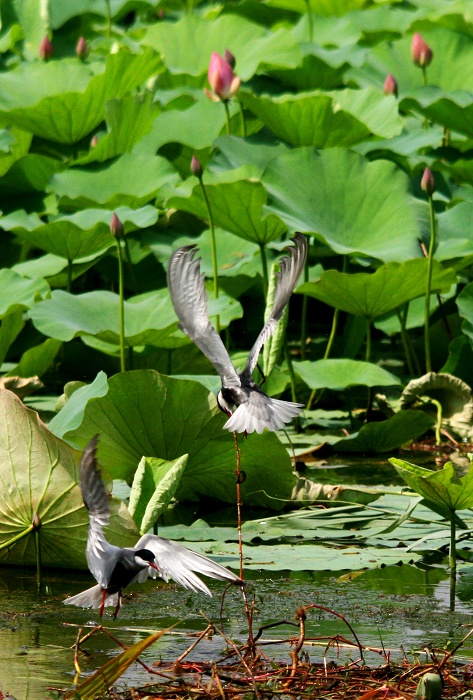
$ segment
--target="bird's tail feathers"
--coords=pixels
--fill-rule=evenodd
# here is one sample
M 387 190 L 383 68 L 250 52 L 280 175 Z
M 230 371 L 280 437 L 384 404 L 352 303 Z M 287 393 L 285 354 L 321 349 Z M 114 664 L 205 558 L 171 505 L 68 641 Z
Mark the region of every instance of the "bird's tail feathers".
M 102 604 L 102 594 L 103 590 L 100 585 L 96 585 L 78 594 L 63 600 L 64 604 L 87 608 L 100 608 Z M 116 606 L 118 603 L 118 593 L 116 593 L 111 595 L 107 594 L 105 600 L 105 606 Z
M 250 401 L 240 404 L 236 410 L 228 420 L 223 427 L 230 431 L 253 433 L 253 432 L 262 433 L 266 427 L 272 431 L 278 430 L 282 428 L 294 418 L 299 415 L 303 407 L 302 404 L 284 401 L 267 397 L 262 401 L 262 395 L 259 394 L 257 403 Z

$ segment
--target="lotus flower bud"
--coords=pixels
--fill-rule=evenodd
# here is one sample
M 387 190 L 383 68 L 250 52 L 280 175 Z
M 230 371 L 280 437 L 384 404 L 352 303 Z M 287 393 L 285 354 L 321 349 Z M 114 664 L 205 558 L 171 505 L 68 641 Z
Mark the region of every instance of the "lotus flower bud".
M 411 54 L 413 62 L 417 65 L 423 68 L 429 66 L 432 60 L 433 56 L 432 50 L 417 31 L 413 37 L 411 47 Z
M 78 40 L 77 44 L 76 45 L 76 54 L 81 60 L 85 60 L 87 57 L 89 52 L 89 48 L 87 43 L 85 39 L 81 36 Z
M 197 157 L 193 155 L 191 160 L 191 164 L 190 168 L 193 175 L 194 175 L 200 179 L 201 178 L 203 173 L 203 169 L 201 164 Z
M 46 61 L 52 57 L 53 53 L 53 45 L 49 38 L 45 36 L 42 41 L 39 48 L 39 55 L 42 61 Z
M 429 195 L 433 194 L 436 188 L 435 180 L 433 175 L 429 168 L 425 168 L 421 181 L 421 189 Z
M 218 54 L 219 53 L 213 52 L 211 58 L 208 71 L 208 79 L 213 92 L 211 92 L 205 89 L 205 93 L 212 101 L 227 101 L 236 94 L 240 86 L 240 78 L 235 77 L 232 68 L 227 61 Z
M 398 96 L 398 86 L 397 82 L 392 74 L 388 74 L 385 80 L 383 88 L 383 93 L 386 95 L 391 95 Z
M 90 146 L 91 148 L 95 148 L 98 144 L 99 140 L 97 135 L 94 135 L 91 139 Z
M 112 235 L 118 240 L 124 239 L 124 228 L 122 223 L 116 213 L 114 212 L 111 219 L 110 228 Z
M 40 529 L 42 523 L 38 513 L 35 512 L 34 515 L 32 522 L 33 530 L 37 530 Z
M 233 54 L 227 49 L 226 48 L 224 56 L 224 59 L 232 69 L 233 70 L 234 69 L 236 64 L 236 60 Z

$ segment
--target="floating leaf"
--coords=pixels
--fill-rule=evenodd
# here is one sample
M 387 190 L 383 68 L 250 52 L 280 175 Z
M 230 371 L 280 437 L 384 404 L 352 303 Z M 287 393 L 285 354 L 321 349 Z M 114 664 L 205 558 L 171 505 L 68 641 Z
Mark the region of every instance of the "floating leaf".
M 152 457 L 143 457 L 134 476 L 130 494 L 129 511 L 142 535 L 146 533 L 153 527 L 159 517 L 167 508 L 174 496 L 187 463 L 188 455 L 184 455 L 177 459 L 169 461 Z
M 75 450 L 52 434 L 41 421 L 36 413 L 26 408 L 19 398 L 7 390 L 0 390 L 0 482 L 2 486 L 2 496 L 0 500 L 0 559 L 13 565 L 36 565 L 35 539 L 32 525 L 34 516 L 38 515 L 41 525 L 38 531 L 43 566 L 86 568 L 85 553 L 88 528 L 88 515 L 83 503 L 78 481 L 80 453 Z M 136 532 L 126 509 L 119 510 L 117 501 L 113 501 L 111 524 L 107 534 L 111 541 L 121 546 L 131 546 L 136 540 Z
M 347 359 L 323 359 L 315 361 L 306 361 L 294 363 L 294 370 L 311 389 L 318 389 L 325 388 L 335 390 L 342 390 L 352 386 L 362 385 L 371 387 L 380 386 L 392 386 L 402 384 L 401 380 L 391 373 L 372 363 Z
M 419 255 L 418 240 L 420 233 L 418 227 L 414 200 L 408 193 L 409 182 L 406 175 L 389 162 L 380 160 L 370 163 L 356 153 L 340 148 L 327 149 L 319 153 L 310 148 L 297 148 L 269 163 L 261 179 L 270 196 L 264 211 L 274 213 L 284 221 L 291 231 L 309 232 L 325 242 L 338 254 L 362 253 L 384 261 L 404 261 Z
M 434 425 L 434 419 L 421 411 L 407 410 L 401 411 L 384 421 L 368 423 L 361 428 L 359 432 L 336 442 L 333 446 L 337 452 L 356 452 L 379 453 L 389 452 L 405 444 L 422 435 Z
M 395 309 L 409 301 L 425 294 L 425 289 L 428 263 L 427 259 L 416 258 L 402 263 L 389 263 L 380 267 L 373 273 L 361 273 L 349 274 L 331 270 L 324 271 L 318 281 L 306 283 L 298 287 L 297 293 L 309 295 L 337 308 L 357 316 L 373 319 Z M 443 269 L 438 262 L 433 261 L 432 292 L 447 291 L 456 281 L 456 275 L 452 269 Z
M 226 418 L 218 409 L 215 398 L 202 386 L 195 382 L 165 376 L 151 370 L 139 370 L 116 375 L 109 379 L 109 390 L 106 396 L 92 399 L 85 408 L 84 419 L 79 428 L 64 435 L 67 440 L 82 447 L 99 431 L 101 437 L 98 453 L 100 463 L 112 477 L 132 481 L 142 456 L 146 455 L 172 461 L 188 453 L 188 461 L 176 494 L 177 500 L 197 500 L 208 497 L 234 504 L 235 490 L 234 474 L 235 454 L 233 435 L 222 429 Z M 295 479 L 291 471 L 289 455 L 274 433 L 267 432 L 262 435 L 253 435 L 240 444 L 241 454 L 241 468 L 246 472 L 246 479 L 242 486 L 242 496 L 245 504 L 281 509 L 291 493 Z

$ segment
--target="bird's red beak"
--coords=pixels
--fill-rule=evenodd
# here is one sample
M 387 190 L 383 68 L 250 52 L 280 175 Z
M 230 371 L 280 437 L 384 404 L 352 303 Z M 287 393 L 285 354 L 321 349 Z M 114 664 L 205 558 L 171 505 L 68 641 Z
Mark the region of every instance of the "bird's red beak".
M 153 568 L 159 573 L 159 569 L 156 563 L 149 562 L 149 566 Z

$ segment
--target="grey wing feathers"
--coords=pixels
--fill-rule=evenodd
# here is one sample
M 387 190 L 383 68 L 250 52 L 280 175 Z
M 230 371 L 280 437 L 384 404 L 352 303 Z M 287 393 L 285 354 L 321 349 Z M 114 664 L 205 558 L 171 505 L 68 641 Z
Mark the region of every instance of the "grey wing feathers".
M 241 434 L 245 432 L 249 434 L 254 432 L 262 433 L 266 427 L 271 431 L 275 431 L 283 428 L 285 424 L 289 422 L 301 412 L 304 404 L 300 404 L 267 397 L 265 394 L 253 391 L 249 394 L 248 401 L 239 405 L 237 409 L 227 421 L 223 427 L 231 432 L 235 431 Z
M 103 590 L 101 585 L 96 585 L 74 596 L 68 598 L 63 601 L 65 605 L 73 605 L 85 608 L 100 608 L 102 603 L 102 598 Z M 107 594 L 105 598 L 105 606 L 116 606 L 118 602 L 118 593 L 113 594 Z
M 174 252 L 170 260 L 168 270 L 168 285 L 174 309 L 181 323 L 180 328 L 200 349 L 213 364 L 221 377 L 224 386 L 240 387 L 240 380 L 222 341 L 210 322 L 208 317 L 207 296 L 204 282 L 205 276 L 200 271 L 200 259 L 194 260 L 195 246 L 185 246 Z
M 108 496 L 99 471 L 97 467 L 96 454 L 98 439 L 96 435 L 88 444 L 83 454 L 80 469 L 80 483 L 83 500 L 89 512 L 89 529 L 86 550 L 87 563 L 91 572 L 101 586 L 107 587 L 109 579 L 117 560 L 120 549 L 108 543 L 101 528 L 109 523 L 110 513 Z
M 270 316 L 250 352 L 243 374 L 250 377 L 255 369 L 262 346 L 273 334 L 277 324 L 280 319 L 301 274 L 304 267 L 307 256 L 308 246 L 306 237 L 300 233 L 296 233 L 293 239 L 295 245 L 286 249 L 290 254 L 280 259 L 280 271 L 276 274 L 277 279 L 274 297 L 274 301 Z
M 155 535 L 144 535 L 134 546 L 138 549 L 145 548 L 153 552 L 161 577 L 166 581 L 172 579 L 186 588 L 196 591 L 200 591 L 211 596 L 211 592 L 208 588 L 194 572 L 224 581 L 241 584 L 243 583 L 240 578 L 224 567 L 201 555 L 179 544 Z

